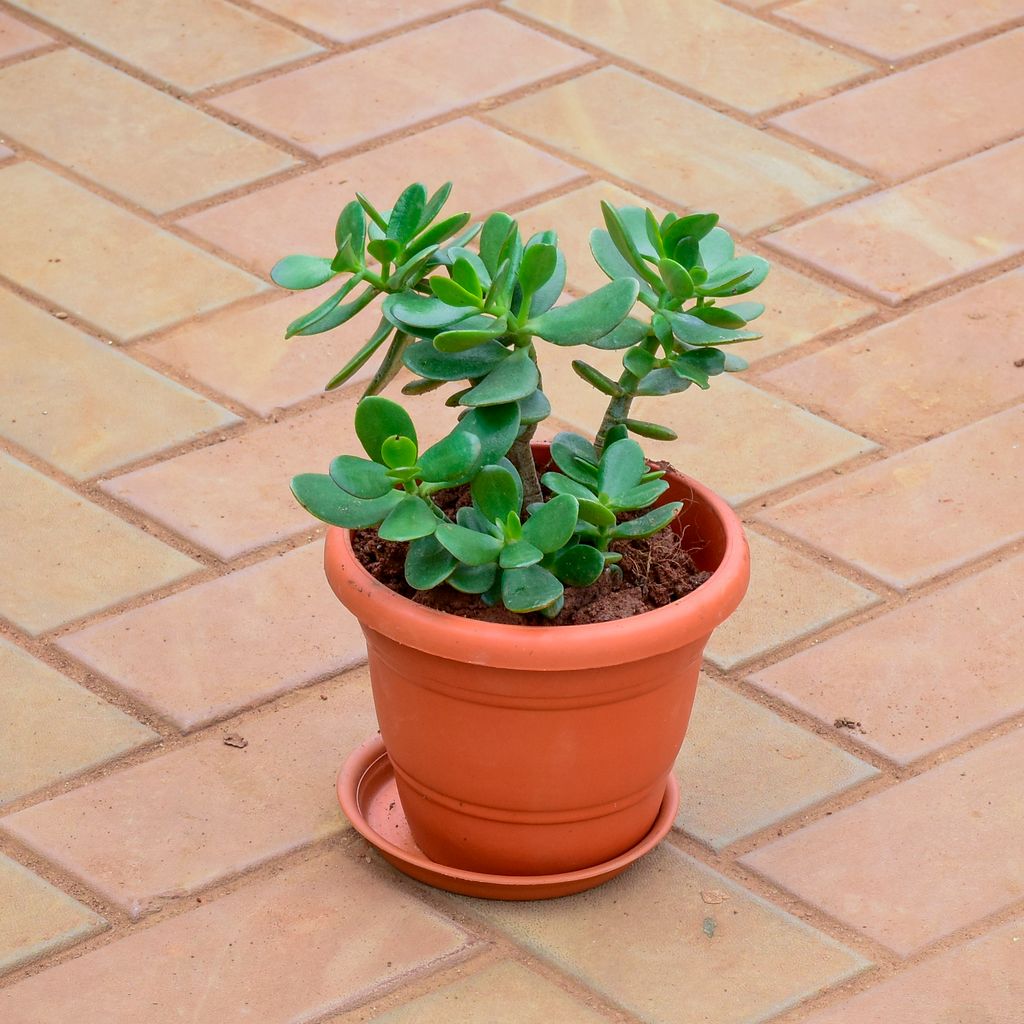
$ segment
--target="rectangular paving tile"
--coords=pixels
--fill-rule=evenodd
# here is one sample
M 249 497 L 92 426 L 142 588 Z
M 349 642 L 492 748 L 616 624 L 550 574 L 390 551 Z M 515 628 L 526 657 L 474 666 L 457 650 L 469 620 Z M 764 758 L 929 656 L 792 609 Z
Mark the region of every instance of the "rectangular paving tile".
M 1024 998 L 1024 919 L 1019 918 L 966 944 L 915 965 L 851 998 L 806 1018 L 805 1024 L 888 1024 L 893 1021 L 910 1024 L 1010 1024 L 1019 1018 Z
M 543 90 L 490 112 L 494 121 L 591 163 L 638 187 L 651 190 L 673 206 L 716 210 L 725 222 L 746 232 L 767 226 L 780 219 L 864 187 L 866 179 L 621 69 L 608 67 Z
M 220 428 L 240 422 L 236 415 L 57 319 L 6 290 L 0 289 L 0 342 L 3 346 L 8 393 L 0 423 L 0 434 L 80 481 Z
M 465 904 L 518 942 L 650 1024 L 668 1024 L 703 1019 L 720 1024 L 760 1024 L 822 988 L 838 983 L 860 972 L 867 964 L 859 956 L 665 843 L 624 874 L 599 889 L 554 901 L 520 904 L 477 901 Z M 703 903 L 701 891 L 717 890 L 727 898 L 718 906 Z
M 748 529 L 746 533 L 751 553 L 751 578 L 747 593 L 740 607 L 713 633 L 704 656 L 719 668 L 728 669 L 792 641 L 812 634 L 829 625 L 878 602 L 878 596 L 785 546 Z
M 36 29 L 4 12 L 0 12 L 0 60 L 23 54 L 54 42 L 54 40 Z
M 348 826 L 338 806 L 333 783 L 346 754 L 377 731 L 366 670 L 332 690 L 326 702 L 315 693 L 286 708 L 273 707 L 229 724 L 232 733 L 242 736 L 248 745 L 241 749 L 224 744 L 225 729 L 213 730 L 197 743 L 122 771 L 0 820 L 0 826 L 47 859 L 70 872 L 137 918 L 158 908 L 163 900 L 178 897 L 340 832 Z
M 1024 406 L 1019 406 L 813 489 L 761 513 L 760 517 L 782 530 L 835 555 L 901 590 L 985 555 L 1024 536 L 1024 525 L 1017 502 L 1024 470 Z
M 956 0 L 930 0 L 926 3 L 893 4 L 890 0 L 857 0 L 856 4 L 845 0 L 800 0 L 796 3 L 781 6 L 774 13 L 819 34 L 860 49 L 884 60 L 901 60 L 972 34 L 981 32 L 1024 15 L 1023 0 L 973 0 L 969 5 Z
M 591 56 L 489 10 L 468 12 L 264 81 L 221 96 L 214 104 L 221 109 L 289 141 L 321 157 L 531 83 L 590 63 Z M 505 60 L 466 60 L 466 53 L 504 53 Z M 323 106 L 322 96 L 350 97 L 349 101 Z M 358 95 L 373 99 L 364 103 L 351 101 Z
M 103 482 L 101 486 L 111 495 L 135 507 L 226 561 L 259 547 L 310 531 L 320 524 L 296 502 L 289 489 L 292 476 L 305 472 L 324 472 L 336 454 L 361 452 L 352 424 L 359 388 L 329 395 L 321 409 L 252 430 L 242 435 Z M 435 396 L 425 396 L 406 404 L 418 425 L 421 444 L 425 446 L 451 430 L 457 421 L 457 411 L 438 406 Z
M 1019 29 L 779 116 L 773 123 L 886 178 L 902 178 L 955 159 L 1024 130 L 1024 103 L 1005 102 L 1008 97 L 1024 93 L 1024 30 Z M 882 122 L 887 126 L 884 132 L 877 130 Z M 955 94 L 955 106 L 948 101 Z
M 140 68 L 146 73 L 191 93 L 321 52 L 321 47 L 299 35 L 223 0 L 38 0 L 13 0 L 16 6 L 77 37 L 102 52 Z
M 57 643 L 67 652 L 186 731 L 191 730 L 309 682 L 345 671 L 365 659 L 365 647 L 358 623 L 335 598 L 323 575 L 323 541 L 316 542 L 184 591 L 61 638 Z
M 609 1018 L 591 1009 L 542 976 L 511 960 L 505 960 L 369 1020 L 366 1024 L 453 1024 L 456 1020 L 468 1024 L 474 1021 L 489 1024 L 607 1024 Z M 353 1015 L 346 1015 L 326 1024 L 348 1024 L 358 1019 Z
M 264 274 L 283 256 L 292 253 L 329 254 L 334 253 L 334 225 L 341 208 L 360 190 L 386 209 L 411 180 L 416 177 L 433 190 L 449 179 L 455 184 L 447 208 L 452 214 L 468 210 L 479 216 L 582 177 L 582 172 L 530 146 L 465 117 L 407 137 L 184 218 L 179 223 L 189 231 L 233 254 Z M 473 161 L 452 163 L 451 153 L 472 152 Z
M 868 72 L 871 66 L 711 0 L 676 0 L 671 4 L 652 4 L 642 0 L 625 0 L 619 3 L 580 5 L 568 0 L 512 0 L 507 6 L 528 16 L 660 74 L 684 86 L 752 114 L 798 100 Z M 680 59 L 680 54 L 707 55 L 704 59 Z
M 1024 176 L 1024 139 L 999 146 L 892 188 L 848 204 L 766 237 L 765 244 L 811 263 L 831 275 L 892 305 L 1024 251 L 1024 190 L 1005 187 Z M 957 217 L 949 217 L 950 208 L 957 211 Z
M 793 400 L 808 404 L 851 429 L 871 433 L 889 443 L 919 442 L 958 428 L 987 415 L 1011 402 L 1024 399 L 1024 373 L 1013 364 L 1024 352 L 1020 339 L 1024 330 L 1024 270 L 1017 270 L 966 290 L 768 373 L 764 379 Z
M 0 70 L 0 132 L 153 212 L 159 214 L 282 171 L 297 162 L 292 157 L 76 50 L 64 49 Z
M 856 739 L 903 765 L 1024 711 L 1024 680 L 1019 670 L 1019 653 L 1024 647 L 1024 556 L 1018 556 L 823 642 L 750 677 L 755 685 L 830 724 L 839 717 L 860 721 L 863 730 Z
M 1024 807 L 1017 787 L 1008 783 L 1024 773 L 1024 730 L 1018 730 L 769 844 L 741 858 L 741 862 L 839 920 L 905 956 L 1024 898 L 1024 863 L 1016 853 L 1024 824 Z
M 187 381 L 194 380 L 241 403 L 263 417 L 323 392 L 324 386 L 366 341 L 379 323 L 379 310 L 372 306 L 342 326 L 324 334 L 284 340 L 286 325 L 317 306 L 321 296 L 298 292 L 245 308 L 231 307 L 195 323 L 187 323 L 134 348 L 175 369 Z M 380 360 L 375 357 L 353 376 L 345 388 L 358 388 L 373 375 Z
M 106 923 L 101 917 L 10 858 L 0 854 L 0 974 L 24 963 L 66 947 L 104 929 Z
M 87 320 L 117 340 L 128 340 L 265 289 L 260 281 L 47 170 L 29 163 L 17 163 L 0 168 L 0 205 L 8 212 L 0 228 L 0 274 L 66 310 Z
M 196 562 L 21 463 L 0 452 L 0 565 L 4 566 L 5 586 L 0 593 L 0 614 L 33 636 L 184 578 L 199 568 Z
M 385 4 L 367 3 L 362 0 L 256 0 L 258 6 L 339 42 L 348 43 L 427 17 L 434 16 L 464 5 L 463 0 L 390 0 Z
M 660 422 L 675 430 L 680 438 L 670 442 L 648 442 L 648 455 L 664 460 L 722 494 L 730 503 L 739 504 L 832 467 L 878 446 L 867 440 L 734 377 L 715 377 L 708 392 L 692 388 L 681 395 L 637 400 L 632 410 L 636 418 Z
M 109 760 L 125 752 L 158 739 L 156 733 L 6 640 L 0 639 L 0 722 L 3 726 L 4 742 L 0 752 L 0 805 Z
M 818 804 L 878 774 L 873 767 L 759 705 L 702 676 L 689 729 L 674 769 L 681 788 L 680 808 L 675 825 L 717 851 L 735 841 Z
M 46 1024 L 73 1019 L 81 1024 L 137 1024 L 141 1007 L 147 1024 L 177 1024 L 181 1021 L 248 1021 L 269 1024 L 314 1020 L 343 1006 L 365 1000 L 377 986 L 439 966 L 466 947 L 468 938 L 454 925 L 357 860 L 335 849 L 274 876 L 245 886 L 217 900 L 178 915 L 0 991 L 0 1018 L 22 1024 Z

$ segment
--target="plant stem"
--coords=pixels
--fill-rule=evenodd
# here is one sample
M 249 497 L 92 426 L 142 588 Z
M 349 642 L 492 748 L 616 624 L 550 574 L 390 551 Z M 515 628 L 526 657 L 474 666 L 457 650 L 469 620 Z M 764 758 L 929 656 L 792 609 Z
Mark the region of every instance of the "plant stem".
M 628 416 L 633 399 L 632 389 L 638 382 L 635 376 L 625 369 L 617 382 L 622 390 L 620 394 L 612 398 L 607 407 L 595 440 L 595 448 L 599 458 L 603 451 L 608 431 L 613 427 L 625 421 Z
M 523 512 L 531 503 L 543 501 L 540 483 L 530 445 L 537 428 L 537 424 L 531 424 L 523 428 L 509 452 L 508 458 L 514 465 L 522 480 L 523 486 Z

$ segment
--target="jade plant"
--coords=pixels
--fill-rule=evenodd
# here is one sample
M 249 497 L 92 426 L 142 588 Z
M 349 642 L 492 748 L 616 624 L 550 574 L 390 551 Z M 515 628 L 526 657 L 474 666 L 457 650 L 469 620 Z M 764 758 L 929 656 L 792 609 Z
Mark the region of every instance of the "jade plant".
M 376 301 L 381 316 L 370 337 L 327 384 L 328 391 L 344 384 L 383 349 L 355 415 L 355 431 L 367 458 L 339 454 L 326 474 L 302 474 L 293 480 L 293 493 L 303 506 L 322 521 L 352 529 L 374 529 L 383 540 L 408 544 L 404 577 L 411 588 L 422 591 L 446 585 L 517 613 L 559 614 L 567 587 L 586 587 L 617 567 L 616 541 L 648 537 L 670 525 L 683 503 L 656 504 L 668 488 L 661 470 L 652 470 L 633 435 L 651 440 L 674 440 L 671 428 L 632 416 L 634 399 L 708 388 L 712 377 L 748 365 L 727 348 L 761 336 L 747 326 L 765 310 L 761 303 L 730 301 L 761 284 L 770 266 L 757 255 L 736 256 L 733 241 L 713 213 L 656 216 L 652 210 L 601 203 L 604 226 L 591 232 L 590 251 L 610 282 L 582 297 L 562 302 L 567 265 L 553 230 L 524 239 L 514 217 L 496 212 L 472 228 L 470 213 L 443 215 L 451 184 L 430 195 L 419 182 L 406 188 L 389 209 L 380 209 L 359 193 L 337 218 L 334 256 L 288 256 L 273 267 L 273 281 L 292 290 L 339 284 L 329 298 L 287 327 L 286 337 L 317 334 L 341 325 Z M 551 446 L 552 468 L 539 476 L 530 446 L 537 427 L 551 412 L 537 359 L 541 344 L 620 351 L 622 369 L 615 380 L 581 358 L 571 363 L 583 386 L 594 387 L 609 400 L 593 441 L 574 433 L 558 433 Z M 421 451 L 415 426 L 403 406 L 379 393 L 402 372 L 404 396 L 446 390 L 443 404 L 460 409 L 458 424 L 445 438 Z M 469 502 L 453 513 L 439 495 L 467 489 Z

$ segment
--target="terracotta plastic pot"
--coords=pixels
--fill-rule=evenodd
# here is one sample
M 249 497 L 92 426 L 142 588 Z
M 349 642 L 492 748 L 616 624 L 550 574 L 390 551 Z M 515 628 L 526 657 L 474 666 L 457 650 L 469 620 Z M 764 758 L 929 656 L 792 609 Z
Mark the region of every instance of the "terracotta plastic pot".
M 689 722 L 703 650 L 712 632 L 739 604 L 749 580 L 749 552 L 738 518 L 723 500 L 695 481 L 672 472 L 664 501 L 683 500 L 686 504 L 674 528 L 684 532 L 697 566 L 714 574 L 695 591 L 668 606 L 633 617 L 600 624 L 542 627 L 484 623 L 422 607 L 375 580 L 355 557 L 347 530 L 329 529 L 324 566 L 334 593 L 361 623 L 367 642 L 372 689 L 382 736 L 395 771 L 399 794 L 412 834 L 423 853 L 438 863 L 483 872 L 527 876 L 572 871 L 610 860 L 638 843 L 652 827 Z M 533 446 L 538 466 L 548 464 L 547 444 Z

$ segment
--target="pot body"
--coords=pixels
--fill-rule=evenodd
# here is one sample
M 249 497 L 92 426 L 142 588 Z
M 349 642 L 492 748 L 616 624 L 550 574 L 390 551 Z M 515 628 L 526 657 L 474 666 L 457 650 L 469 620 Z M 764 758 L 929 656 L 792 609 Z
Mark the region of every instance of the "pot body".
M 421 607 L 374 580 L 355 558 L 346 530 L 329 530 L 324 566 L 335 593 L 360 621 L 367 641 L 370 675 L 381 734 L 394 768 L 402 805 L 413 836 L 423 853 L 440 864 L 493 874 L 546 875 L 582 869 L 616 857 L 638 843 L 653 825 L 690 718 L 703 651 L 712 630 L 737 607 L 749 580 L 749 555 L 738 518 L 720 498 L 679 474 L 670 474 L 665 500 L 686 502 L 675 527 L 692 543 L 692 556 L 712 577 L 692 593 L 668 606 L 627 619 L 577 626 L 514 626 L 479 622 Z M 533 446 L 539 466 L 548 462 L 546 445 Z

